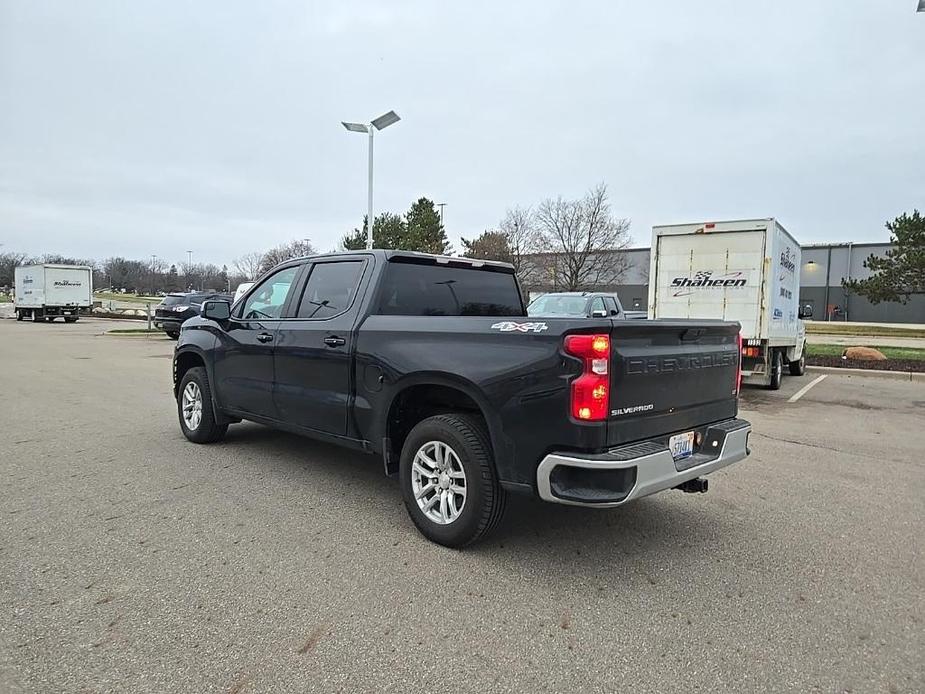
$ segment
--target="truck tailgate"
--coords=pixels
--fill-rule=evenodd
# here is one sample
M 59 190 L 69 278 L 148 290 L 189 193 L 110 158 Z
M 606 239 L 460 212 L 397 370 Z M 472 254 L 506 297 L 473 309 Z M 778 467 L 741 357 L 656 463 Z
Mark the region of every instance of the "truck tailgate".
M 718 321 L 697 320 L 693 321 L 614 321 L 611 334 L 610 408 L 606 440 L 610 446 L 692 430 L 706 424 L 735 417 L 737 413 L 738 324 Z

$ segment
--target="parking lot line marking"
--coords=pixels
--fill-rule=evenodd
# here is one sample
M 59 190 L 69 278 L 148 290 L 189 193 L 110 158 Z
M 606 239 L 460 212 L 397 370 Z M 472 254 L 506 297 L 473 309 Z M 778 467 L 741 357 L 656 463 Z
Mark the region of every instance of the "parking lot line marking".
M 827 377 L 827 373 L 819 376 L 815 379 L 806 385 L 789 398 L 788 403 L 792 403 L 797 401 L 804 395 L 812 388 Z

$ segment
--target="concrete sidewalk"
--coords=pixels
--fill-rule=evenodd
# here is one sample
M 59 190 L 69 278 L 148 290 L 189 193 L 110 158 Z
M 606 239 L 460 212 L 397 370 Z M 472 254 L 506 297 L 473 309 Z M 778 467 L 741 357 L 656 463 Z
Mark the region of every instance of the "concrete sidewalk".
M 868 322 L 846 321 L 827 321 L 805 320 L 806 326 L 823 326 L 827 325 L 840 326 L 856 326 L 879 327 L 893 328 L 915 330 L 920 330 L 925 329 L 925 324 L 907 323 L 886 323 Z
M 843 335 L 823 334 L 813 333 L 807 335 L 807 344 L 831 344 L 849 346 L 871 346 L 904 347 L 925 349 L 925 338 L 878 336 L 865 336 Z

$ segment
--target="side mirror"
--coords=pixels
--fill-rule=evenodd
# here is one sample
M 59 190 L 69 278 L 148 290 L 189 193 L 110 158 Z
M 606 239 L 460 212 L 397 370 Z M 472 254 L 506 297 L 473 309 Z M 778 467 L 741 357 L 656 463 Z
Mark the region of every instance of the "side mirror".
M 592 319 L 593 318 L 602 318 L 607 317 L 607 312 L 604 310 L 594 310 L 591 314 Z
M 203 303 L 201 311 L 201 316 L 205 318 L 217 321 L 229 320 L 231 306 L 228 301 L 220 300 L 208 300 Z
M 798 315 L 799 319 L 811 318 L 813 314 L 813 306 L 808 304 L 799 308 Z

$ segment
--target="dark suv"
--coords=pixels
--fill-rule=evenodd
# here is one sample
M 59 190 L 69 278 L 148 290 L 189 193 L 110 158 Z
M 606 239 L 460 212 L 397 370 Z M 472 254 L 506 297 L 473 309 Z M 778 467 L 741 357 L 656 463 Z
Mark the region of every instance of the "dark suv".
M 207 300 L 213 299 L 231 301 L 233 297 L 229 294 L 216 292 L 192 292 L 188 293 L 172 293 L 165 296 L 161 303 L 156 306 L 154 321 L 155 327 L 163 330 L 172 339 L 178 339 L 182 324 L 191 317 L 199 315 L 202 303 Z

